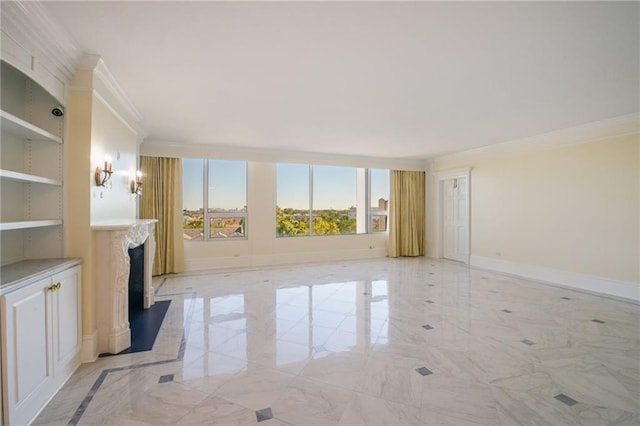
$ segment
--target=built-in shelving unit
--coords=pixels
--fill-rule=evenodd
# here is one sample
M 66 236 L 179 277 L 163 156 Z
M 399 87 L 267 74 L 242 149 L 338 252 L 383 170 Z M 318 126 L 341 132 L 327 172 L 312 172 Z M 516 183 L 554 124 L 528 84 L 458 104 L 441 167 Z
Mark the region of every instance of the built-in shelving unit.
M 39 183 L 52 185 L 57 186 L 62 186 L 62 181 L 39 176 L 16 172 L 0 169 L 0 178 L 8 181 L 12 181 L 26 183 Z
M 40 220 L 26 221 L 8 222 L 4 222 L 0 223 L 0 230 L 4 231 L 7 230 L 14 230 L 34 228 L 42 227 L 57 226 L 62 225 L 62 220 L 57 220 Z
M 2 18 L 0 52 L 0 251 L 0 416 L 0 426 L 30 424 L 45 405 L 79 366 L 82 343 L 82 259 L 65 258 L 64 232 L 67 225 L 64 220 L 65 191 L 65 107 L 70 79 L 74 73 L 74 60 L 79 54 L 72 41 L 56 29 L 37 2 L 2 2 Z
M 2 142 L 0 149 L 0 193 L 1 197 L 0 224 L 1 239 L 0 266 L 30 259 L 63 257 L 63 154 L 64 118 L 51 113 L 54 108 L 62 109 L 61 102 L 25 74 L 3 61 L 0 70 L 2 95 L 0 109 L 0 126 Z
M 1 125 L 2 131 L 13 135 L 24 140 L 37 140 L 50 141 L 62 144 L 62 138 L 51 133 L 15 116 L 10 113 L 0 109 Z

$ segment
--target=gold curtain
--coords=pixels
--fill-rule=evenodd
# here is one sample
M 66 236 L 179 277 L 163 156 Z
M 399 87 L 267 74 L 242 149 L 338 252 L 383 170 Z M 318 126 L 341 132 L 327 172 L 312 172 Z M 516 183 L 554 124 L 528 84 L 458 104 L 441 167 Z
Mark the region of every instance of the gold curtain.
M 390 182 L 391 191 L 390 198 L 389 236 L 388 253 L 389 257 L 410 256 L 424 256 L 425 220 L 425 172 L 392 170 Z
M 140 218 L 157 219 L 156 228 L 156 249 L 152 274 L 154 276 L 169 273 L 184 272 L 184 252 L 182 230 L 182 161 L 178 158 L 147 157 L 141 156 L 141 168 L 144 178 L 144 184 L 140 201 Z

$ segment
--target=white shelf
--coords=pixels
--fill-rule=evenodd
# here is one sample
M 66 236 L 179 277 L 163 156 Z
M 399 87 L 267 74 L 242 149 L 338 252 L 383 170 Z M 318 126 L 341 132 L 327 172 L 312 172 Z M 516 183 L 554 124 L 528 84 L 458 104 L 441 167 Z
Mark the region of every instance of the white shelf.
M 33 228 L 43 227 L 54 226 L 62 225 L 62 220 L 56 219 L 50 220 L 34 220 L 28 221 L 6 222 L 0 223 L 0 231 L 11 230 L 15 230 Z
M 40 140 L 51 141 L 60 144 L 63 142 L 61 138 L 49 132 L 23 120 L 5 111 L 0 110 L 1 124 L 2 130 L 26 140 Z
M 35 80 L 2 60 L 0 64 L 0 90 L 2 94 L 0 109 L 0 122 L 2 153 L 0 176 L 2 212 L 0 216 L 0 238 L 2 242 L 2 252 L 0 256 L 0 265 L 22 260 L 49 258 L 61 258 L 64 254 L 64 223 L 63 219 L 64 193 L 64 118 L 52 116 L 52 108 L 61 102 L 52 96 Z
M 6 170 L 0 169 L 0 178 L 8 180 L 26 183 L 39 183 L 52 185 L 57 186 L 62 186 L 62 182 L 58 180 L 28 174 Z

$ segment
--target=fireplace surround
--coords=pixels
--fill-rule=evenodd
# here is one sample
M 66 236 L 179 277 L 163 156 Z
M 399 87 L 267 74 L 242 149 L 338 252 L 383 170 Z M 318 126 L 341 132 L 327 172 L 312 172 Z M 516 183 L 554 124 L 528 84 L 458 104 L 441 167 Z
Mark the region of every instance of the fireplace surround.
M 143 308 L 147 309 L 154 304 L 154 293 L 152 285 L 152 270 L 155 248 L 154 228 L 157 220 L 153 219 L 142 219 L 138 220 L 101 222 L 92 224 L 92 230 L 94 234 L 94 279 L 96 286 L 96 297 L 98 348 L 98 353 L 109 353 L 116 354 L 130 347 L 131 343 L 131 333 L 129 323 L 129 283 L 130 263 L 129 250 L 144 244 L 144 279 L 142 299 Z

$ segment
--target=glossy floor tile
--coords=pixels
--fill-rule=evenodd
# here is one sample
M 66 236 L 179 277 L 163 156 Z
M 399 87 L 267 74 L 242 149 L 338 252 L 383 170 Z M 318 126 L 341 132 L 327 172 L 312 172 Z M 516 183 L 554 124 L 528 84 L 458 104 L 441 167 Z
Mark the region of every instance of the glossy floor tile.
M 157 299 L 172 301 L 152 351 L 100 358 L 95 363 L 83 364 L 37 418 L 35 424 L 193 425 L 206 424 L 350 425 L 369 424 L 498 425 L 640 425 L 640 305 L 629 303 L 466 267 L 458 263 L 420 258 L 416 259 L 390 259 L 155 277 Z

